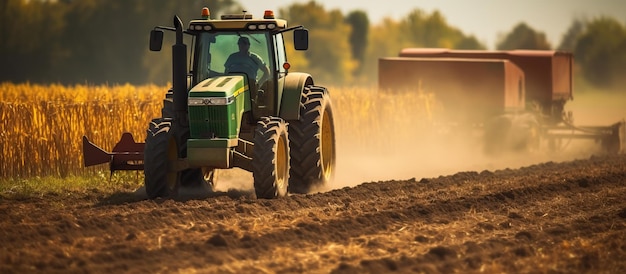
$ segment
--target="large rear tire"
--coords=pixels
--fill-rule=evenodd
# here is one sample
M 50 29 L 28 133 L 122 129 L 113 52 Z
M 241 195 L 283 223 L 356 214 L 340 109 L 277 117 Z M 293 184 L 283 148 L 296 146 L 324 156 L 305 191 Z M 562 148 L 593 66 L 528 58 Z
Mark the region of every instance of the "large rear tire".
M 172 171 L 174 169 L 170 166 L 178 157 L 178 146 L 176 142 L 172 128 L 173 120 L 170 118 L 159 118 L 151 121 L 147 133 L 144 151 L 144 181 L 146 193 L 150 199 L 175 196 L 178 190 L 179 178 L 178 172 Z
M 289 187 L 289 192 L 306 194 L 317 188 L 324 186 L 333 178 L 336 159 L 334 121 L 330 97 L 327 91 L 324 87 L 311 86 L 304 89 L 302 95 L 300 113 L 300 119 L 289 123 L 289 134 L 291 163 Z
M 280 118 L 270 117 L 263 117 L 257 124 L 254 137 L 254 146 L 252 163 L 254 183 L 254 186 L 257 198 L 271 199 L 287 195 L 287 187 L 289 175 L 289 142 L 286 122 Z

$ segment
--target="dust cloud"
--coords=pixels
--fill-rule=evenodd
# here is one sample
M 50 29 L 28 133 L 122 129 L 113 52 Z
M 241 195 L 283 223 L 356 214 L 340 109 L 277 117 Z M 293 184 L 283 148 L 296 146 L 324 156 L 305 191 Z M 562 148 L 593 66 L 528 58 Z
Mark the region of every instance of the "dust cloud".
M 215 191 L 219 191 L 226 192 L 236 190 L 254 190 L 253 178 L 252 173 L 239 168 L 234 168 L 227 170 L 216 170 L 216 178 Z
M 614 124 L 615 123 L 622 119 L 626 119 L 626 89 L 621 92 L 615 91 L 614 92 L 602 91 L 591 91 L 581 92 L 574 95 L 574 99 L 566 104 L 565 111 L 571 111 L 574 118 L 574 123 L 578 125 L 599 125 L 601 126 Z
M 404 95 L 384 95 L 355 90 L 349 98 L 339 95 L 333 100 L 337 132 L 337 164 L 334 182 L 326 190 L 355 186 L 362 183 L 389 180 L 399 180 L 428 178 L 468 171 L 491 171 L 508 168 L 516 168 L 549 161 L 558 162 L 587 158 L 593 155 L 603 153 L 600 145 L 592 140 L 563 140 L 558 151 L 550 151 L 546 140 L 541 141 L 538 149 L 531 151 L 517 151 L 491 156 L 484 152 L 482 130 L 478 127 L 457 125 L 442 121 L 438 121 L 437 117 L 449 116 L 452 109 L 445 110 L 437 104 L 435 98 L 419 93 Z M 626 96 L 618 96 L 614 94 L 595 94 L 587 93 L 577 97 L 575 101 L 566 103 L 566 111 L 571 111 L 574 116 L 576 125 L 607 126 L 626 118 Z M 362 105 L 370 105 L 364 113 Z

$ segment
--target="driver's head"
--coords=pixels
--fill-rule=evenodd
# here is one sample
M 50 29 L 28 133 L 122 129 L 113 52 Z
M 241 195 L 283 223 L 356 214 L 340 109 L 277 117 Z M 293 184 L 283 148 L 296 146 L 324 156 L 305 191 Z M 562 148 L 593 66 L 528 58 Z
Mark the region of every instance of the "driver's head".
M 250 42 L 248 38 L 246 37 L 240 37 L 238 41 L 239 50 L 243 52 L 247 52 L 248 51 L 250 46 Z

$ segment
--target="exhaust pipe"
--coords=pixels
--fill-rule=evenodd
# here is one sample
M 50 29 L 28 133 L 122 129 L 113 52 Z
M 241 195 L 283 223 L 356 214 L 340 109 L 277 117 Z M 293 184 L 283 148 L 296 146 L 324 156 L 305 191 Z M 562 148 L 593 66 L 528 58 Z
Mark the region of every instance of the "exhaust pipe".
M 176 42 L 172 47 L 172 51 L 173 93 L 173 101 L 174 109 L 177 114 L 180 113 L 187 112 L 187 70 L 186 66 L 187 56 L 187 48 L 183 41 L 183 24 L 181 20 L 178 16 L 174 16 L 174 24 L 176 32 Z M 186 118 L 186 115 L 182 116 Z

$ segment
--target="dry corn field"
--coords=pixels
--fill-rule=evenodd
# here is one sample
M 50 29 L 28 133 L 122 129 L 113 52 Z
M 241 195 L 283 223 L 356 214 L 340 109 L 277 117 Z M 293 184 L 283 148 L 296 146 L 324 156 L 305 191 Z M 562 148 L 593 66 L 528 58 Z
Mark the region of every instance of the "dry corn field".
M 2 83 L 0 87 L 0 149 L 0 178 L 79 175 L 107 167 L 98 167 L 86 169 L 82 168 L 82 136 L 86 135 L 95 143 L 109 151 L 119 139 L 123 132 L 131 132 L 139 143 L 144 141 L 147 125 L 150 120 L 159 116 L 163 98 L 168 88 L 154 85 L 140 86 L 125 85 L 107 86 L 78 85 L 74 86 Z M 417 120 L 426 123 L 431 120 L 435 106 L 433 97 L 422 93 L 403 95 L 395 100 L 367 89 L 331 89 L 335 113 L 338 118 L 336 131 L 349 135 L 351 144 L 359 146 L 384 146 L 385 139 L 371 137 L 382 131 L 394 130 L 388 120 L 393 118 L 396 123 L 413 123 Z
M 1 153 L 0 158 L 1 177 L 24 177 L 52 175 L 57 177 L 83 173 L 82 162 L 82 136 L 87 135 L 96 142 L 106 148 L 112 148 L 124 131 L 132 132 L 139 141 L 145 139 L 145 128 L 150 119 L 159 113 L 164 91 L 163 87 L 151 86 L 97 86 L 79 85 L 75 86 L 20 84 L 2 83 L 0 87 L 0 146 Z

